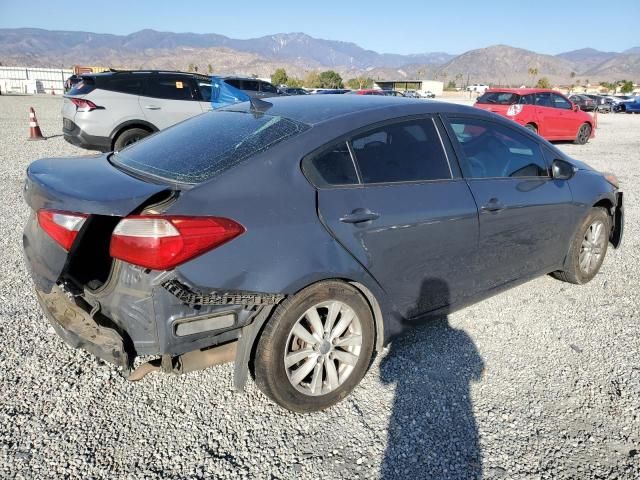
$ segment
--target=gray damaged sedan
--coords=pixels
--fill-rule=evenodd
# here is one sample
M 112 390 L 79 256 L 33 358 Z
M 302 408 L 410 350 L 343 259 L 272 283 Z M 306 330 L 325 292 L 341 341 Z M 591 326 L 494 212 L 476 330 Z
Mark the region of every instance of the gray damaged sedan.
M 234 360 L 234 385 L 241 390 L 250 373 L 262 391 L 284 408 L 300 412 L 323 410 L 345 398 L 364 376 L 375 352 L 416 321 L 456 310 L 537 276 L 548 274 L 581 285 L 596 276 L 610 245 L 620 247 L 623 229 L 623 195 L 613 174 L 603 174 L 568 156 L 535 134 L 494 114 L 456 105 L 394 97 L 318 95 L 239 104 L 190 119 L 120 151 L 99 156 L 40 159 L 28 166 L 24 196 L 32 211 L 24 232 L 24 251 L 42 308 L 59 335 L 67 342 L 118 366 L 133 381 L 155 370 L 180 373 Z M 138 356 L 155 356 L 154 360 L 132 368 Z

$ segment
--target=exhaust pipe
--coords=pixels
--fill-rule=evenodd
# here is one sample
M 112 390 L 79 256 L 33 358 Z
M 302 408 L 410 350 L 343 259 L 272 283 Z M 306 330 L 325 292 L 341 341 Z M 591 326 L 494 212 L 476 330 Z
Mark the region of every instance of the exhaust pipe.
M 133 382 L 141 380 L 149 373 L 162 371 L 166 373 L 181 374 L 204 369 L 212 366 L 230 362 L 235 359 L 238 341 L 234 341 L 223 345 L 203 350 L 197 350 L 173 357 L 165 355 L 158 359 L 154 359 L 139 366 L 128 375 L 127 380 Z

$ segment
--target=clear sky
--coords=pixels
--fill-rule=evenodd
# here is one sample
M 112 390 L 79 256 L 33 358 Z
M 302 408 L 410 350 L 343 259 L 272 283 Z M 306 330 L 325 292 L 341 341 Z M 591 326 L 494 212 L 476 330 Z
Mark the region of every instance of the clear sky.
M 353 42 L 363 47 L 377 51 L 403 54 L 442 51 L 454 54 L 499 43 L 551 54 L 586 47 L 609 51 L 620 51 L 640 45 L 640 0 L 616 0 L 609 2 L 589 0 L 510 0 L 463 0 L 434 2 L 411 0 L 377 2 L 370 0 L 365 2 L 324 0 L 304 1 L 274 0 L 270 2 L 244 1 L 133 0 L 83 1 L 0 0 L 0 28 L 15 27 L 35 27 L 56 30 L 75 30 L 104 33 L 127 34 L 146 28 L 176 32 L 217 33 L 236 38 L 250 38 L 276 33 L 303 32 L 315 37 Z

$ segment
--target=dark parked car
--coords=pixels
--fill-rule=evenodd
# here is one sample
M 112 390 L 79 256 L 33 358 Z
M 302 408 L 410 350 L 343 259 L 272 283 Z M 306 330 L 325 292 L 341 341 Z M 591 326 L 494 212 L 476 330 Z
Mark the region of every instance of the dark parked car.
M 578 284 L 589 282 L 599 271 L 609 245 L 620 246 L 623 227 L 622 194 L 614 177 L 595 171 L 514 122 L 485 111 L 459 105 L 391 97 L 314 95 L 238 104 L 187 120 L 115 153 L 100 156 L 40 159 L 28 166 L 24 197 L 32 210 L 23 237 L 26 258 L 41 306 L 57 332 L 72 346 L 81 347 L 129 372 L 136 357 L 154 355 L 159 359 L 138 367 L 129 378 L 137 380 L 153 369 L 179 373 L 234 359 L 234 385 L 242 389 L 250 369 L 258 386 L 279 405 L 302 413 L 322 409 L 341 401 L 362 379 L 376 350 L 417 321 L 457 309 L 548 272 L 562 280 Z
M 222 81 L 244 92 L 251 97 L 256 98 L 268 98 L 281 95 L 280 91 L 273 85 L 269 82 L 255 78 L 233 77 L 224 77 Z
M 596 110 L 597 104 L 594 100 L 590 98 L 585 95 L 579 94 L 574 94 L 569 97 L 569 100 L 580 107 L 581 110 L 587 112 Z
M 308 95 L 309 93 L 308 91 L 303 88 L 295 87 L 288 87 L 286 88 L 282 88 L 281 87 L 280 92 L 285 95 Z
M 605 96 L 592 94 L 585 94 L 583 95 L 591 99 L 595 102 L 596 106 L 596 110 L 600 113 L 610 113 L 612 110 L 612 102 L 608 100 Z

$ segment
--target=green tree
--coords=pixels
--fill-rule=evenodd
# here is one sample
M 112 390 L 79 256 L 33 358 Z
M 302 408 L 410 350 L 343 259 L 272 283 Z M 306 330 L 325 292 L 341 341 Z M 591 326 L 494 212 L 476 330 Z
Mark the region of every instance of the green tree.
M 189 72 L 193 72 L 194 70 L 194 65 L 193 63 L 189 63 L 187 71 Z
M 328 70 L 320 73 L 319 77 L 322 88 L 343 88 L 343 81 L 341 76 L 336 72 L 332 70 Z
M 550 89 L 551 87 L 551 85 L 549 79 L 546 77 L 541 77 L 540 79 L 539 77 L 537 84 L 536 83 L 536 88 Z
M 322 83 L 319 76 L 318 72 L 313 71 L 308 73 L 305 77 L 304 82 L 304 86 L 308 88 L 318 88 L 322 87 Z
M 199 68 L 198 65 L 194 65 L 194 72 L 195 72 L 197 73 Z
M 303 87 L 303 81 L 299 79 L 292 77 L 288 77 L 287 84 L 288 87 L 296 88 L 301 87 Z
M 208 67 L 208 72 L 209 74 L 213 73 L 213 68 L 212 64 L 209 63 L 207 69 Z
M 454 80 L 450 80 L 446 86 L 445 90 L 447 90 L 451 91 L 456 90 L 456 83 Z
M 370 77 L 358 76 L 358 77 L 347 80 L 346 84 L 348 88 L 356 90 L 368 89 L 373 87 L 374 80 Z
M 632 92 L 634 88 L 633 83 L 632 81 L 626 81 L 624 80 L 620 82 L 620 92 L 624 94 L 630 93 Z
M 283 68 L 279 68 L 275 70 L 275 71 L 271 76 L 271 82 L 272 84 L 277 86 L 282 85 L 288 85 L 288 77 L 285 69 Z
M 576 74 L 576 72 L 572 71 L 570 74 L 570 76 L 572 79 L 575 78 Z
M 538 74 L 539 73 L 537 68 L 530 67 L 529 69 L 528 67 L 528 73 L 530 77 L 531 75 L 531 80 L 533 83 L 533 81 Z

